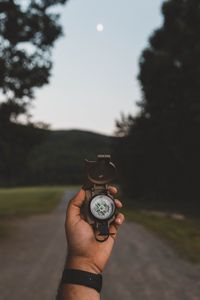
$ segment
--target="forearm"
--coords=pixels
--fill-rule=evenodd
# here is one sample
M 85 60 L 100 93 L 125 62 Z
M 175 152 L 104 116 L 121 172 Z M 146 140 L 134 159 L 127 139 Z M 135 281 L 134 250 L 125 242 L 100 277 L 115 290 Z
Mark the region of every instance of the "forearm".
M 60 294 L 58 300 L 98 300 L 100 299 L 100 294 L 94 289 L 79 285 L 69 284 L 65 284 L 61 286 L 60 290 Z
M 94 289 L 86 286 L 75 284 L 68 283 L 66 284 L 60 284 L 57 300 L 80 300 L 78 299 L 85 300 L 99 300 L 100 298 L 100 294 Z M 93 273 L 94 274 L 98 274 L 100 273 L 98 269 L 91 263 L 86 259 L 84 259 L 76 257 L 76 258 L 72 257 L 68 257 L 65 267 L 67 269 L 71 269 L 80 270 Z

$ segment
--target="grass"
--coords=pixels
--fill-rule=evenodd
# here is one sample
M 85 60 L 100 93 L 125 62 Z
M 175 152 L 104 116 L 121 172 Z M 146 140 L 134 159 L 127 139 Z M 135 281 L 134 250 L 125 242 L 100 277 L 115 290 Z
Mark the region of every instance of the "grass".
M 147 212 L 143 212 L 136 210 L 130 209 L 132 210 L 126 210 L 124 211 L 127 220 L 134 221 L 143 225 L 147 228 L 156 233 L 159 237 L 163 238 L 169 242 L 171 246 L 175 249 L 180 256 L 194 263 L 200 263 L 200 219 L 191 219 L 187 218 L 180 220 L 173 219 L 169 216 L 165 215 L 160 216 L 151 214 Z
M 10 230 L 9 221 L 7 221 L 13 217 L 22 217 L 30 215 L 38 214 L 42 214 L 51 212 L 58 204 L 66 189 L 66 187 L 29 187 L 25 188 L 11 188 L 7 189 L 1 188 L 0 191 L 0 237 L 4 237 L 8 235 Z

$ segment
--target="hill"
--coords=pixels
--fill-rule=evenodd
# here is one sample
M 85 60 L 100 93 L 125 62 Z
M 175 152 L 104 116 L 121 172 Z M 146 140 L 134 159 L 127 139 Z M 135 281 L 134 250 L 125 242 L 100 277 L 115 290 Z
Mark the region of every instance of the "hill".
M 51 184 L 82 183 L 84 176 L 84 159 L 95 159 L 97 154 L 102 153 L 111 153 L 112 144 L 115 142 L 116 138 L 103 135 L 91 132 L 76 130 L 64 130 L 60 131 L 50 131 L 44 142 L 32 149 L 28 156 L 28 163 L 29 177 L 32 184 Z
M 83 182 L 84 172 L 84 159 L 95 159 L 97 154 L 102 153 L 111 153 L 111 149 L 117 138 L 107 136 L 96 133 L 78 130 L 66 130 L 54 131 L 36 128 L 32 125 L 25 126 L 20 124 L 10 123 L 0 127 L 0 186 L 15 186 L 59 184 L 75 184 Z

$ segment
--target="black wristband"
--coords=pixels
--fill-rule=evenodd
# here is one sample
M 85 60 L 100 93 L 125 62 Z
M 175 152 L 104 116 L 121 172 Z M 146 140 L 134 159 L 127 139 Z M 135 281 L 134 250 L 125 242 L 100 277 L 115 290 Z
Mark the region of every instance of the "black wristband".
M 98 292 L 100 293 L 102 286 L 102 275 L 100 274 L 96 274 L 80 270 L 74 269 L 65 269 L 63 272 L 61 283 L 62 284 L 76 284 L 86 286 L 94 289 Z

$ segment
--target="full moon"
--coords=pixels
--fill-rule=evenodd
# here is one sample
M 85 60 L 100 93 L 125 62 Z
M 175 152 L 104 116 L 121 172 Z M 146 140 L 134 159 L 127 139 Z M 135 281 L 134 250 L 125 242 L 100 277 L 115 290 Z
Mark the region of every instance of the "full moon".
M 98 24 L 96 28 L 98 32 L 102 32 L 104 30 L 104 26 L 102 24 Z

